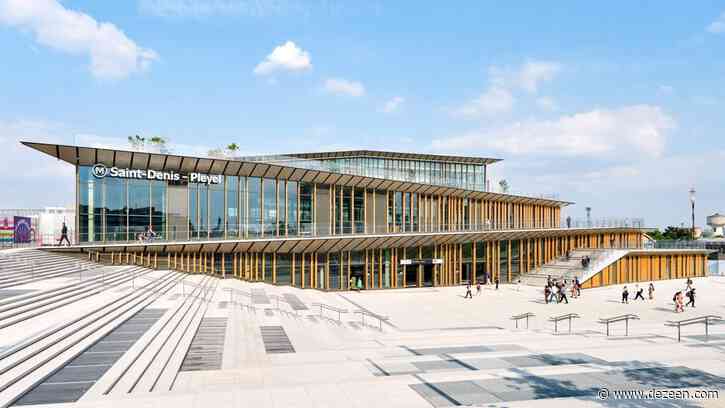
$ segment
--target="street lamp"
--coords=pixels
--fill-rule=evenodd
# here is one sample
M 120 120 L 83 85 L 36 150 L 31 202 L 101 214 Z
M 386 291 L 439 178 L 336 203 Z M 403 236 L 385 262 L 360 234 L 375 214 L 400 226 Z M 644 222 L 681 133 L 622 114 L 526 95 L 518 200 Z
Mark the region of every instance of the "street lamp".
M 691 204 L 692 229 L 691 230 L 692 239 L 694 240 L 695 238 L 695 201 L 696 195 L 695 197 L 696 192 L 694 188 L 694 187 L 689 190 L 689 197 Z

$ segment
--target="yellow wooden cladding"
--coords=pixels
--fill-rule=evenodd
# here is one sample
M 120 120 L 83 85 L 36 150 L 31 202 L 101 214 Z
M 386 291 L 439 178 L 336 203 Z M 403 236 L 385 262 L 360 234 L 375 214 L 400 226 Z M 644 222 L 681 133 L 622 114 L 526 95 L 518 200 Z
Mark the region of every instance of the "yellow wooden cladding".
M 644 253 L 625 256 L 607 267 L 582 284 L 582 288 L 594 288 L 603 286 L 632 283 L 705 276 L 707 269 L 707 254 L 648 254 Z

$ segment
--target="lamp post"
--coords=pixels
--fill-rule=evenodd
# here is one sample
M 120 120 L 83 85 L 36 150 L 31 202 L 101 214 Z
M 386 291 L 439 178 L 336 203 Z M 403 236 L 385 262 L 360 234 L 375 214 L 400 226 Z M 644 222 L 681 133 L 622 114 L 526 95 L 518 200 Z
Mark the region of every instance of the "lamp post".
M 691 219 L 692 221 L 691 234 L 693 241 L 695 238 L 695 201 L 696 195 L 695 197 L 696 192 L 693 186 L 689 191 L 689 197 L 691 204 Z

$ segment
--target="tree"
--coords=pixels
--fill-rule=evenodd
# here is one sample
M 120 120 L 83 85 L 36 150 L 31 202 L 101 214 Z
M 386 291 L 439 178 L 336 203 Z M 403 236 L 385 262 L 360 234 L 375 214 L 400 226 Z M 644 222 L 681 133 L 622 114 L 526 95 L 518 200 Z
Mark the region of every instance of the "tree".
M 223 158 L 226 156 L 225 155 L 224 151 L 220 148 L 215 148 L 208 151 L 207 154 L 209 157 L 218 158 Z
M 160 153 L 165 154 L 169 153 L 169 149 L 167 147 L 167 142 L 168 142 L 166 138 L 159 136 L 155 136 L 150 139 L 150 143 L 156 147 Z
M 663 232 L 657 229 L 648 234 L 653 239 L 657 241 L 666 240 L 687 240 L 691 239 L 691 229 L 682 227 L 668 226 Z
M 499 181 L 499 185 L 501 190 L 503 193 L 507 193 L 509 189 L 509 185 L 507 181 L 508 180 L 503 179 Z
M 146 138 L 142 137 L 137 134 L 137 135 L 128 137 L 128 142 L 132 148 L 132 149 L 137 150 L 143 150 L 145 148 Z
M 239 145 L 235 143 L 230 143 L 226 148 L 230 156 L 234 156 L 239 149 L 240 149 Z

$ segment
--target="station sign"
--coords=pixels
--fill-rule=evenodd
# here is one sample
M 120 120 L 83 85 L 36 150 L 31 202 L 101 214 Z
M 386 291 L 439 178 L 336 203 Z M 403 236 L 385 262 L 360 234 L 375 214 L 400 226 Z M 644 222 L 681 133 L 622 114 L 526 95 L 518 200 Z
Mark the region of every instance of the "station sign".
M 443 264 L 443 259 L 438 258 L 435 258 L 431 259 L 401 259 L 400 261 L 400 265 L 430 265 Z
M 185 181 L 191 183 L 208 184 L 206 185 L 223 183 L 223 175 L 212 175 L 194 172 L 187 174 L 183 174 L 172 171 L 166 171 L 122 168 L 114 167 L 108 167 L 100 163 L 94 165 L 91 170 L 93 176 L 99 179 L 107 177 L 133 179 L 169 181 Z

